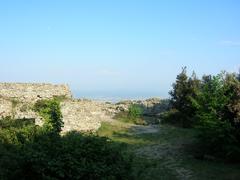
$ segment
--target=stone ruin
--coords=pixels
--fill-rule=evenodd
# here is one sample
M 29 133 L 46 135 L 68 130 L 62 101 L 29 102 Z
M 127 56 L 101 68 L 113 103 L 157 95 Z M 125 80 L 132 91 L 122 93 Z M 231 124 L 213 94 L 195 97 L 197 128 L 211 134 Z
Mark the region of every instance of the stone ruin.
M 68 86 L 66 85 L 55 85 L 43 83 L 0 83 L 0 96 L 6 99 L 17 99 L 18 101 L 22 101 L 27 102 L 36 101 L 40 99 L 47 99 L 51 98 L 55 96 L 63 96 L 67 98 L 72 98 L 72 95 L 70 90 Z
M 0 118 L 3 117 L 9 116 L 13 118 L 20 119 L 26 118 L 27 119 L 34 119 L 37 125 L 43 125 L 43 120 L 37 113 L 32 110 L 32 108 L 36 101 L 42 99 L 50 99 L 54 97 L 63 97 L 60 105 L 64 123 L 63 132 L 74 130 L 79 131 L 95 131 L 101 126 L 101 122 L 107 121 L 111 121 L 114 116 L 119 112 L 123 111 L 127 111 L 129 106 L 133 104 L 138 104 L 144 108 L 144 113 L 149 115 L 158 114 L 161 110 L 160 99 L 151 99 L 140 101 L 123 101 L 115 104 L 104 102 L 100 102 L 83 99 L 74 99 L 71 92 L 69 87 L 66 85 L 58 85 L 39 83 L 0 83 Z
M 63 132 L 72 130 L 83 131 L 94 131 L 98 129 L 101 125 L 102 121 L 108 120 L 112 117 L 103 109 L 105 108 L 104 103 L 90 101 L 88 100 L 77 100 L 72 98 L 72 94 L 69 87 L 66 85 L 58 85 L 39 83 L 0 83 L 0 118 L 3 117 L 9 116 L 13 118 L 20 119 L 26 118 L 27 119 L 35 119 L 35 123 L 38 125 L 43 125 L 43 120 L 37 113 L 32 110 L 32 108 L 36 101 L 42 99 L 50 99 L 54 97 L 63 97 L 63 101 L 61 103 L 61 109 L 64 123 Z

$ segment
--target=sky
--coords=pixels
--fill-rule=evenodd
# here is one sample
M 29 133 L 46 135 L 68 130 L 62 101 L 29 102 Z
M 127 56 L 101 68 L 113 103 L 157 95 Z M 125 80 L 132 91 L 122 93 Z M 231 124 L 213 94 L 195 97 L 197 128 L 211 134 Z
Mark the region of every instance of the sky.
M 240 1 L 235 0 L 142 0 L 39 0 L 1 0 L 0 5 L 0 82 L 43 82 L 68 84 L 76 96 L 89 98 L 104 97 L 117 97 L 121 98 L 148 97 L 156 96 L 166 98 L 173 82 L 183 66 L 187 66 L 189 74 L 194 70 L 199 77 L 205 74 L 216 74 L 223 70 L 237 72 L 240 67 Z

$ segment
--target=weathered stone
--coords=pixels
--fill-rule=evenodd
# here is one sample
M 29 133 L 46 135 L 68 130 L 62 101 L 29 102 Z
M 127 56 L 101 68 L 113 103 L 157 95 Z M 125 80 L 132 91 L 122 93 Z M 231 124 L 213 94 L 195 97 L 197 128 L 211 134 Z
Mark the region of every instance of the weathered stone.
M 0 117 L 12 116 L 12 102 L 8 100 L 1 98 L 0 101 Z
M 82 100 L 77 100 L 73 99 L 69 88 L 65 85 L 38 84 L 16 83 L 0 83 L 0 117 L 12 116 L 12 118 L 21 119 L 25 118 L 28 119 L 35 119 L 35 123 L 41 126 L 43 123 L 43 119 L 33 109 L 35 102 L 40 99 L 50 99 L 56 96 L 60 96 L 64 97 L 61 104 L 61 111 L 63 115 L 63 119 L 64 123 L 63 132 L 74 130 L 81 131 L 96 131 L 101 125 L 101 121 L 109 121 L 115 112 L 114 108 L 111 109 L 111 104 L 107 104 L 84 99 Z
M 64 97 L 61 103 L 61 111 L 63 115 L 63 119 L 64 123 L 63 132 L 74 130 L 81 131 L 95 131 L 101 126 L 101 122 L 106 121 L 111 121 L 114 116 L 118 113 L 122 111 L 128 111 L 129 106 L 133 104 L 137 104 L 144 108 L 144 115 L 156 115 L 162 111 L 163 107 L 163 101 L 159 99 L 154 98 L 145 100 L 135 101 L 124 101 L 114 104 L 107 102 L 101 102 L 93 101 L 85 99 L 72 99 L 71 90 L 65 85 L 38 84 L 18 83 L 0 83 L 0 117 L 4 117 L 9 116 L 19 119 L 25 118 L 30 119 L 35 119 L 36 124 L 41 126 L 43 123 L 43 119 L 39 115 L 39 114 L 33 111 L 33 107 L 36 101 L 40 99 L 48 99 L 52 98 L 56 96 L 60 96 Z
M 149 98 L 151 99 L 141 100 L 135 100 L 131 101 L 129 100 L 125 101 L 121 101 L 121 102 L 115 104 L 117 112 L 118 111 L 127 111 L 131 105 L 140 105 L 138 106 L 142 107 L 144 115 L 151 116 L 156 116 L 167 109 L 168 107 L 169 102 L 166 100 L 162 100 L 158 98 Z
M 69 100 L 61 103 L 61 109 L 63 116 L 64 122 L 64 126 L 63 131 L 75 130 L 82 131 L 94 131 L 98 129 L 101 125 L 101 122 L 110 120 L 111 119 L 109 115 L 103 110 L 104 105 L 103 103 L 86 100 Z
M 40 99 L 47 99 L 51 98 L 55 96 L 64 96 L 67 98 L 72 98 L 72 95 L 70 90 L 68 86 L 66 85 L 56 85 L 41 83 L 0 83 L 0 96 L 5 98 L 9 98 L 16 99 L 19 101 L 26 101 L 30 102 L 32 101 L 36 101 Z

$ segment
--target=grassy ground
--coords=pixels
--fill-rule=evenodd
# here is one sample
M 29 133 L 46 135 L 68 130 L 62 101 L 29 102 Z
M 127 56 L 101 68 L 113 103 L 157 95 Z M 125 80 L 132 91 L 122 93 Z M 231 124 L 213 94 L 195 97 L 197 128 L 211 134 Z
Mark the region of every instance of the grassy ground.
M 133 172 L 136 178 L 137 179 L 152 180 L 156 179 L 171 180 L 177 179 L 210 180 L 214 179 L 221 180 L 240 180 L 240 165 L 226 164 L 217 162 L 198 160 L 193 157 L 189 152 L 190 146 L 194 141 L 195 130 L 185 129 L 168 125 L 148 126 L 137 126 L 130 123 L 119 121 L 112 121 L 114 122 L 103 123 L 98 133 L 101 136 L 106 136 L 117 142 L 123 142 L 127 144 L 128 150 L 132 152 L 136 155 Z

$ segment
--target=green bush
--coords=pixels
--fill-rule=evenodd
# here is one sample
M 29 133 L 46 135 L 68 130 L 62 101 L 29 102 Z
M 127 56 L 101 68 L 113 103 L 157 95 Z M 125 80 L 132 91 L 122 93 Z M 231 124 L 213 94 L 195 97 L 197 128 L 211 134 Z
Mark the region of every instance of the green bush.
M 104 138 L 93 135 L 86 135 L 75 132 L 70 132 L 61 136 L 59 134 L 59 128 L 61 124 L 57 121 L 62 121 L 59 111 L 59 103 L 54 100 L 44 100 L 36 103 L 35 110 L 41 114 L 45 119 L 43 127 L 37 126 L 31 123 L 25 123 L 24 121 L 7 118 L 0 120 L 1 129 L 0 134 L 0 179 L 32 179 L 36 180 L 49 179 L 126 179 L 132 179 L 131 173 L 132 163 L 132 155 L 125 151 L 125 146 L 122 144 L 116 143 L 107 138 Z
M 195 106 L 197 110 L 196 119 L 198 119 L 198 128 L 200 133 L 198 138 L 199 138 L 198 146 L 201 151 L 200 153 L 204 156 L 206 155 L 210 155 L 230 161 L 240 161 L 240 126 L 239 120 L 236 113 L 231 111 L 231 107 L 232 101 L 238 101 L 238 104 L 240 99 L 232 92 L 234 92 L 231 86 L 229 86 L 229 79 L 226 77 L 230 76 L 223 73 L 216 76 L 210 77 L 205 81 L 201 91 L 195 99 L 193 99 L 193 106 Z M 238 81 L 234 81 L 236 85 L 240 87 L 240 83 Z
M 0 179 L 80 179 L 131 179 L 131 169 L 132 157 L 125 152 L 124 151 L 124 146 L 117 144 L 106 138 L 103 138 L 91 135 L 86 136 L 76 132 L 71 132 L 61 137 L 55 134 L 39 130 L 36 136 L 30 141 L 26 139 L 20 143 L 16 141 L 0 143 Z M 27 137 L 21 133 L 23 139 Z
M 60 101 L 57 99 L 53 99 L 49 100 L 43 100 L 37 101 L 35 105 L 34 106 L 34 110 L 39 113 L 39 115 L 43 117 L 44 119 L 44 127 L 46 130 L 58 133 L 60 133 L 64 123 L 63 123 L 61 111 L 60 106 Z
M 198 143 L 199 154 L 202 156 L 212 156 L 230 161 L 240 161 L 240 83 L 239 79 L 240 75 L 231 74 L 224 72 L 216 76 L 206 75 L 202 77 L 202 80 L 197 79 L 195 73 L 189 78 L 186 73 L 186 67 L 182 71 L 177 77 L 176 83 L 173 84 L 173 89 L 170 93 L 171 97 L 170 103 L 172 109 L 166 112 L 161 114 L 162 122 L 166 122 L 180 125 L 184 127 L 194 127 L 199 130 Z
M 123 122 L 131 123 L 139 125 L 145 125 L 147 124 L 143 117 L 143 108 L 141 106 L 137 105 L 131 105 L 128 110 L 129 111 L 125 111 L 119 112 L 119 113 L 115 115 L 114 119 L 116 119 Z
M 95 136 L 85 136 L 76 132 L 71 132 L 62 137 L 55 134 L 42 134 L 36 137 L 33 142 L 25 144 L 18 152 L 17 162 L 16 170 L 11 172 L 6 176 L 15 179 L 32 179 L 84 179 L 130 179 L 131 177 L 130 173 L 131 167 L 131 157 L 124 153 L 122 145 L 116 144 L 108 139 Z M 14 169 L 10 164 L 9 169 Z
M 11 120 L 11 122 L 12 126 L 6 126 L 0 130 L 0 142 L 4 144 L 13 144 L 18 146 L 22 146 L 25 142 L 30 141 L 32 141 L 35 136 L 37 135 L 37 131 L 39 128 L 39 127 L 29 123 L 27 126 L 27 124 L 23 123 L 24 125 L 25 126 L 19 125 L 21 120 L 19 118 L 14 124 L 14 120 Z M 5 123 L 6 124 L 10 122 Z M 1 121 L 3 121 L 2 119 Z M 7 121 L 9 121 L 8 119 Z
M 130 106 L 128 110 L 128 116 L 129 118 L 135 120 L 133 119 L 141 118 L 143 114 L 143 108 L 138 105 L 134 104 Z
M 19 128 L 29 125 L 34 125 L 34 121 L 36 120 L 32 119 L 26 119 L 28 118 L 20 119 L 13 119 L 9 116 L 5 117 L 1 119 L 0 120 L 0 129 L 4 129 L 12 127 Z
M 171 109 L 167 111 L 160 114 L 161 123 L 167 123 L 175 125 L 180 126 L 182 127 L 183 125 L 185 116 L 182 115 L 181 112 L 180 112 L 176 109 Z
M 91 135 L 86 136 L 76 132 L 71 132 L 61 137 L 55 134 L 39 130 L 31 140 L 27 140 L 25 136 L 21 133 L 23 140 L 25 137 L 25 140 L 21 142 L 19 147 L 19 142 L 15 141 L 0 143 L 0 179 L 32 179 L 36 180 L 45 179 L 131 179 L 131 169 L 132 157 L 124 151 L 124 146 L 117 144 L 106 138 L 103 138 Z

